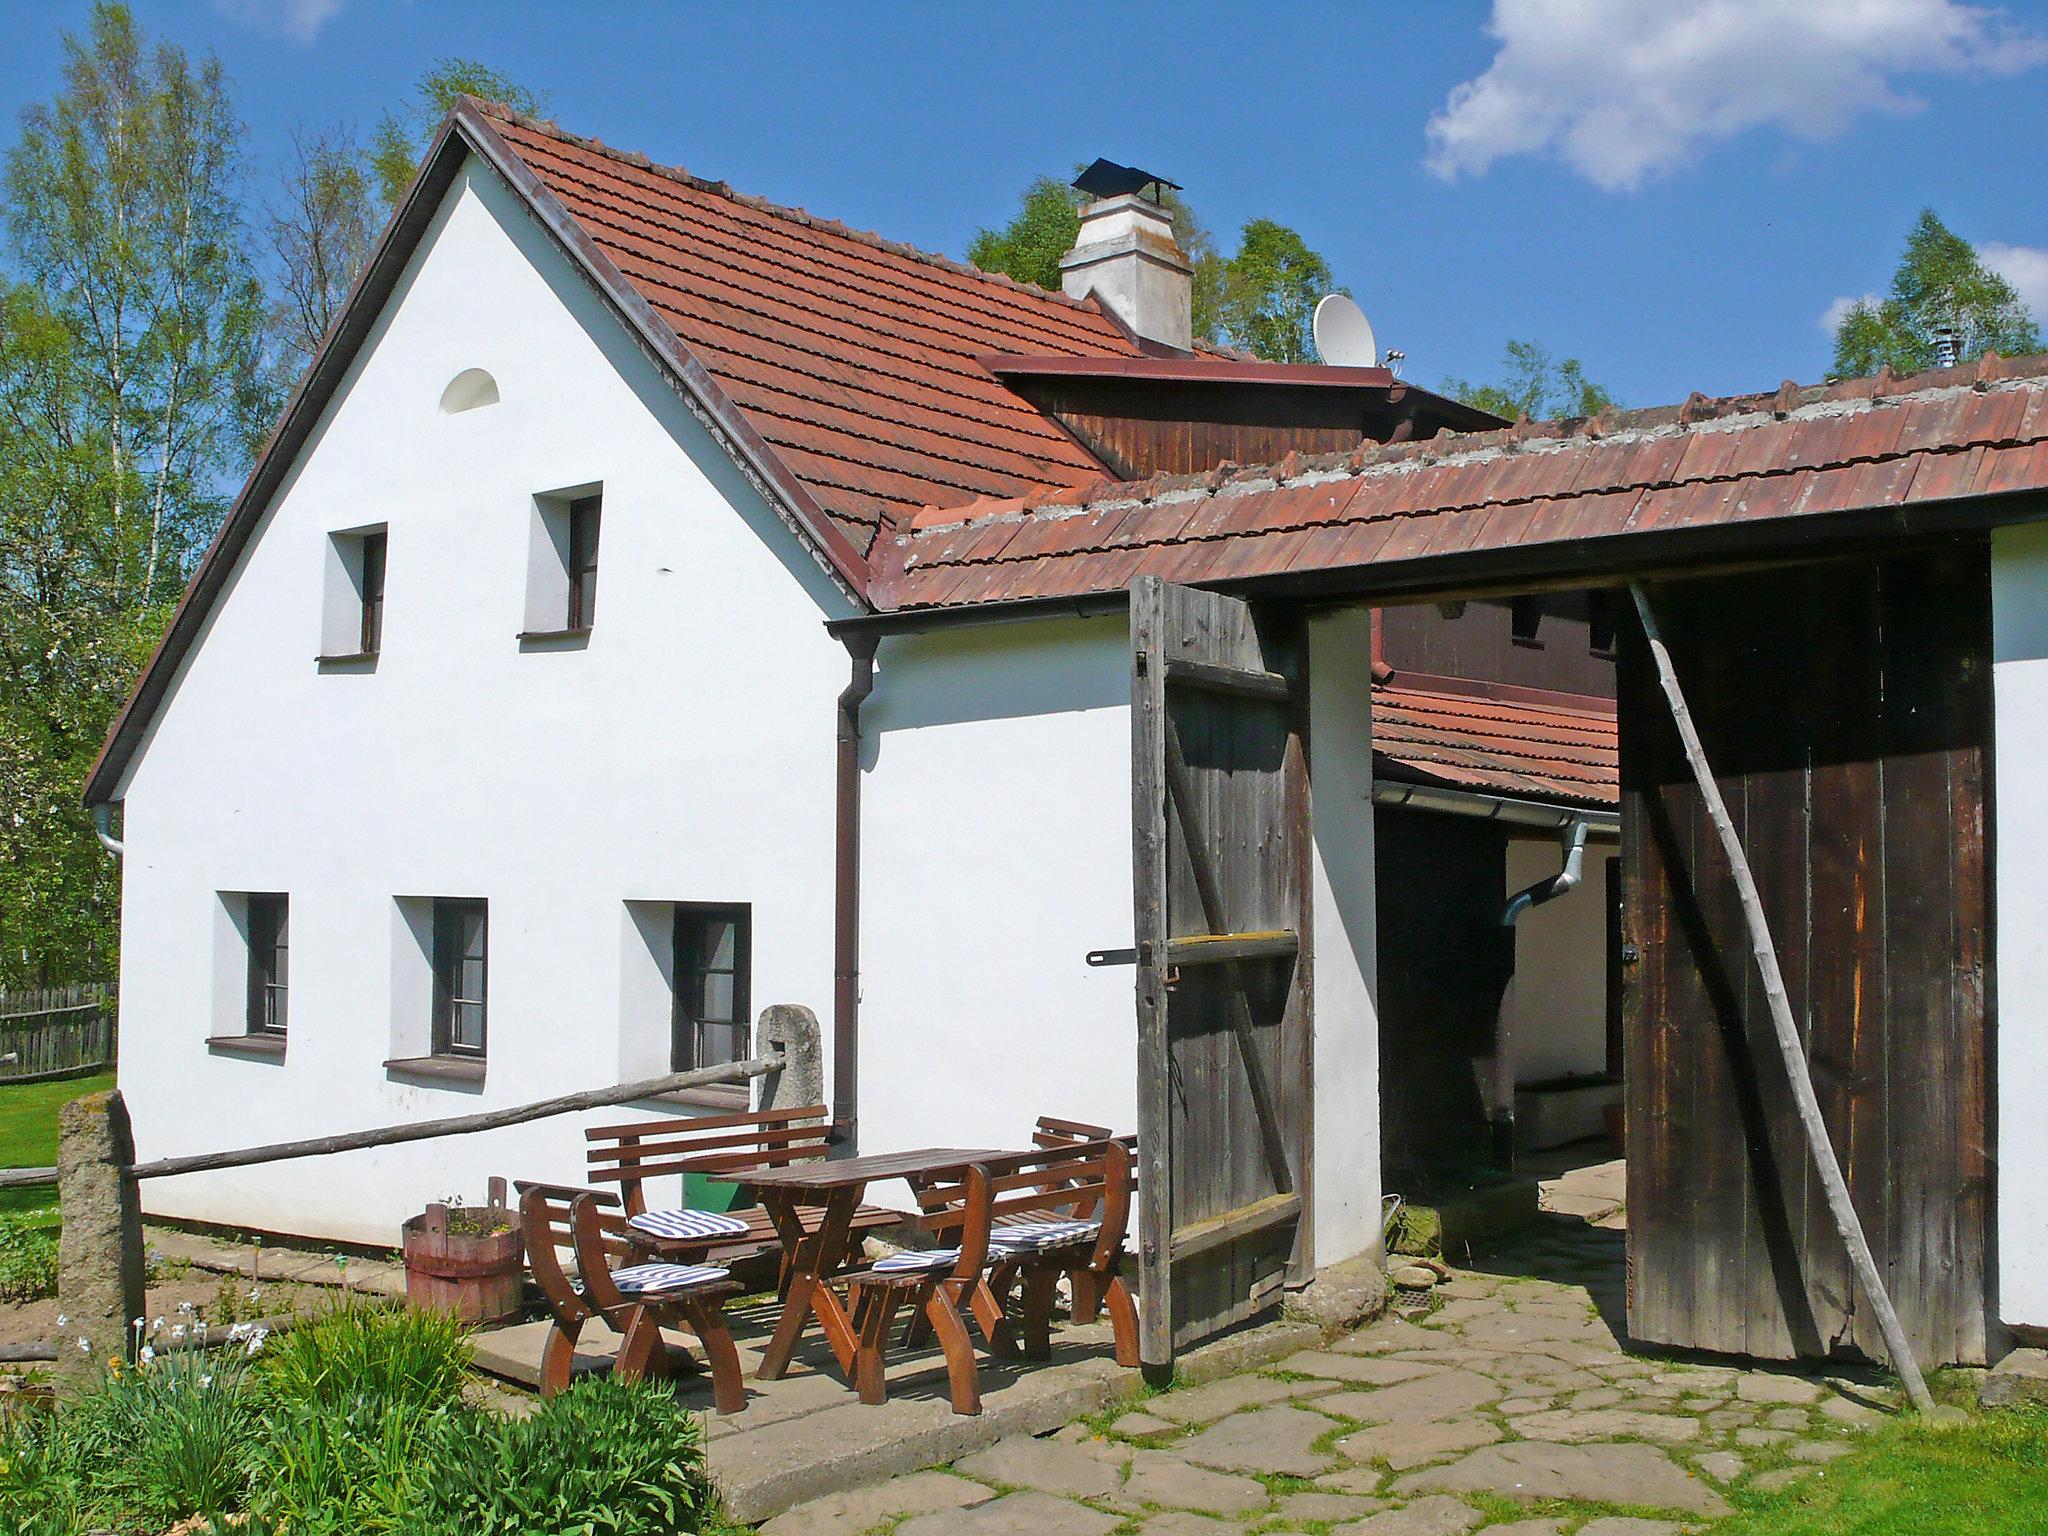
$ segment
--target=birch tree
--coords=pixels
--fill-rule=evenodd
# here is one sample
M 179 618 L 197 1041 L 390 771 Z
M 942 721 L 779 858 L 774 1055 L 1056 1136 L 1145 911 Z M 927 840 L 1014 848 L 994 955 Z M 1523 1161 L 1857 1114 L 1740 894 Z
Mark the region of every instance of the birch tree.
M 181 589 L 190 562 L 217 525 L 227 491 L 268 422 L 274 392 L 262 358 L 263 297 L 246 253 L 240 215 L 240 130 L 217 59 L 194 62 L 169 41 L 147 46 L 126 6 L 104 0 L 93 9 L 86 37 L 66 35 L 63 87 L 52 101 L 23 111 L 21 140 L 7 158 L 8 225 L 16 269 L 71 337 L 82 379 L 76 406 L 91 418 L 110 456 L 111 520 L 117 542 L 142 549 L 140 569 L 123 573 L 119 599 L 146 608 Z

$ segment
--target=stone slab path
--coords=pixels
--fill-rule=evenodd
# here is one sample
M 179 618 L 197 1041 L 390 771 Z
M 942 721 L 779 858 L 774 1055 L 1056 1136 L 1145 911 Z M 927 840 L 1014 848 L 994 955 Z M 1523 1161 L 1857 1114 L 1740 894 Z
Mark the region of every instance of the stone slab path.
M 1291 1531 L 1367 1536 L 1667 1536 L 1708 1529 L 1727 1511 L 1726 1489 L 1822 1476 L 1856 1429 L 1895 1409 L 1889 1390 L 1846 1380 L 1682 1362 L 1622 1348 L 1620 1231 L 1587 1226 L 1587 1213 L 1560 1211 L 1515 1244 L 1452 1274 L 1427 1314 L 1391 1318 L 1258 1370 L 1148 1397 L 1046 1437 L 1014 1436 L 951 1465 L 790 1510 L 765 1524 L 763 1536 L 1061 1536 L 1216 1536 Z

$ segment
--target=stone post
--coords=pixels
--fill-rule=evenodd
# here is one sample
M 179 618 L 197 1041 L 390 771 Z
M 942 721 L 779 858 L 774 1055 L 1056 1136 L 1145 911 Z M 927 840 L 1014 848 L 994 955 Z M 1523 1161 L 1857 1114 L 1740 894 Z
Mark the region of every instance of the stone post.
M 127 1357 L 132 1322 L 145 1310 L 144 1259 L 138 1190 L 126 1173 L 134 1160 L 131 1124 L 120 1092 L 112 1090 L 72 1100 L 59 1113 L 59 1195 L 62 1219 L 57 1293 L 59 1312 L 55 1374 L 60 1392 L 68 1397 L 90 1386 L 106 1371 L 108 1360 Z
M 804 1005 L 782 1004 L 767 1006 L 760 1014 L 753 1039 L 756 1053 L 766 1054 L 781 1049 L 784 1066 L 756 1080 L 756 1110 L 768 1110 L 816 1106 L 825 1103 L 820 1024 L 814 1012 Z

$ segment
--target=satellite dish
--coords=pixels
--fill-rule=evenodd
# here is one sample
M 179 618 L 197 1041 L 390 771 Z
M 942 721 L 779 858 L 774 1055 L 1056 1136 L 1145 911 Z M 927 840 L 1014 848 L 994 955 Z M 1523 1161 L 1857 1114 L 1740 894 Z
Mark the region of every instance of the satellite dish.
M 1334 366 L 1375 367 L 1379 365 L 1379 354 L 1372 328 L 1360 306 L 1347 295 L 1333 292 L 1319 300 L 1313 315 L 1312 330 L 1318 353 L 1323 363 Z

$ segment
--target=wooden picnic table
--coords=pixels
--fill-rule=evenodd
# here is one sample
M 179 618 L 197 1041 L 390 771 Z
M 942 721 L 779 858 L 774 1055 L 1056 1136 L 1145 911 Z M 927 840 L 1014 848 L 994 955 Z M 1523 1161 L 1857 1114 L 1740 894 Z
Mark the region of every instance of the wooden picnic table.
M 814 1314 L 842 1369 L 852 1379 L 857 1343 L 850 1316 L 830 1280 L 846 1262 L 852 1218 L 870 1182 L 898 1178 L 915 1179 L 935 1177 L 985 1158 L 1003 1155 L 1000 1149 L 926 1148 L 751 1171 L 745 1178 L 769 1214 L 791 1259 L 785 1308 L 755 1374 L 759 1380 L 781 1380 L 807 1322 Z M 799 1214 L 804 1207 L 822 1207 L 823 1216 L 808 1235 Z

